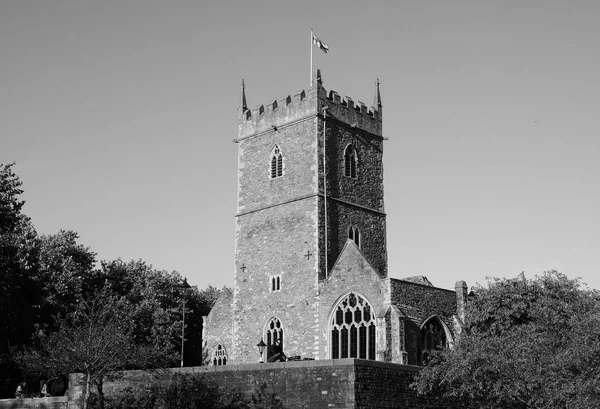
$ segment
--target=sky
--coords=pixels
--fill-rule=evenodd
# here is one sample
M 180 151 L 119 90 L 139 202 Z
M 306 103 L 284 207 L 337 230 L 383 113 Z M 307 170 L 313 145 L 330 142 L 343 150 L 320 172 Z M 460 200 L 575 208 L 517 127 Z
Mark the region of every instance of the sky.
M 24 210 L 42 235 L 65 229 L 78 232 L 81 243 L 96 251 L 98 260 L 141 259 L 159 269 L 175 270 L 199 287 L 233 285 L 237 170 L 237 125 L 241 80 L 245 79 L 248 104 L 252 109 L 308 87 L 310 74 L 310 29 L 330 47 L 328 55 L 314 48 L 314 68 L 321 68 L 324 87 L 371 105 L 375 79 L 380 78 L 383 107 L 385 204 L 390 278 L 424 275 L 437 287 L 453 289 L 456 281 L 465 280 L 469 286 L 485 285 L 488 277 L 514 277 L 524 271 L 529 277 L 553 269 L 600 289 L 600 277 L 597 256 L 600 251 L 600 1 L 580 1 L 427 1 L 151 1 L 0 0 L 0 163 L 17 162 L 14 169 L 24 184 Z

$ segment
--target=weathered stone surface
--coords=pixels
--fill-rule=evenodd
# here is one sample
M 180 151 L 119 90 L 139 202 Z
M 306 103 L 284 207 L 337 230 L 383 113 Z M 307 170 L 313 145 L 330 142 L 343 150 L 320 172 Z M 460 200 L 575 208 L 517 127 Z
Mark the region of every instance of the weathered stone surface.
M 338 302 L 350 293 L 360 295 L 376 313 L 376 357 L 377 361 L 414 364 L 421 363 L 423 355 L 422 326 L 430 319 L 439 320 L 447 331 L 447 339 L 452 343 L 457 303 L 455 292 L 436 288 L 423 276 L 404 281 L 388 278 L 385 210 L 384 206 L 382 108 L 380 103 L 370 111 L 361 103 L 325 90 L 320 73 L 316 72 L 310 88 L 250 111 L 243 106 L 240 112 L 238 138 L 238 196 L 236 222 L 235 277 L 233 294 L 224 294 L 205 321 L 204 335 L 210 356 L 219 343 L 227 349 L 229 364 L 254 363 L 260 359 L 256 345 L 261 339 L 266 341 L 266 325 L 275 317 L 283 329 L 283 349 L 288 356 L 299 355 L 306 358 L 325 359 L 332 357 L 331 332 L 332 314 Z M 282 175 L 273 179 L 271 172 L 271 154 L 276 145 L 283 156 Z M 346 176 L 345 152 L 351 144 L 357 156 L 356 175 Z M 360 240 L 350 241 L 349 228 L 358 229 Z M 273 290 L 273 276 L 281 286 Z M 375 101 L 380 101 L 378 87 Z
M 223 393 L 241 392 L 248 400 L 253 398 L 268 402 L 280 402 L 285 409 L 301 408 L 306 409 L 334 407 L 339 408 L 375 408 L 448 409 L 462 407 L 447 401 L 418 397 L 409 386 L 420 369 L 419 367 L 356 359 L 329 360 L 258 364 L 177 368 L 157 372 L 127 371 L 119 373 L 118 381 L 106 382 L 104 388 L 107 396 L 115 395 L 127 388 L 142 390 L 157 382 L 163 382 L 175 373 L 201 377 L 209 385 L 218 386 Z M 71 402 L 69 409 L 79 408 L 80 403 Z M 72 376 L 71 381 L 83 381 L 82 377 Z M 77 389 L 81 384 L 74 384 Z

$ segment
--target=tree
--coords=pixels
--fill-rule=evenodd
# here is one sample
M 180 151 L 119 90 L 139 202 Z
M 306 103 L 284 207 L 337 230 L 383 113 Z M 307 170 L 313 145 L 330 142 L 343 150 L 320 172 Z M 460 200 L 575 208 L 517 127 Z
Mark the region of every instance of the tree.
M 86 384 L 83 408 L 87 408 L 93 385 L 98 392 L 101 407 L 103 407 L 103 381 L 109 373 L 124 369 L 149 367 L 162 364 L 163 355 L 161 351 L 135 343 L 132 331 L 133 323 L 130 305 L 125 298 L 116 296 L 111 290 L 109 286 L 105 286 L 99 293 L 88 299 L 81 300 L 75 311 L 65 316 L 57 316 L 56 321 L 57 331 L 46 334 L 41 330 L 36 334 L 40 346 L 14 353 L 15 359 L 26 373 L 33 375 L 38 374 L 52 377 L 61 374 L 79 372 L 84 374 Z
M 434 352 L 427 366 L 419 375 L 413 386 L 420 394 L 430 394 L 461 399 L 482 408 L 581 408 L 600 407 L 600 297 L 598 292 L 586 288 L 577 280 L 568 279 L 565 275 L 553 271 L 529 280 L 523 275 L 510 279 L 496 279 L 486 288 L 477 289 L 467 307 L 465 325 L 454 348 Z
M 136 343 L 141 344 L 153 343 L 174 358 L 179 360 L 181 348 L 181 333 L 183 313 L 182 304 L 184 299 L 186 304 L 185 353 L 185 365 L 200 365 L 202 361 L 202 317 L 208 315 L 221 291 L 211 286 L 203 290 L 193 286 L 187 289 L 183 287 L 183 278 L 179 273 L 156 270 L 141 260 L 125 262 L 119 259 L 112 261 L 102 261 L 100 270 L 96 271 L 93 279 L 86 284 L 90 287 L 87 291 L 92 292 L 105 282 L 110 283 L 113 290 L 121 296 L 126 297 L 133 309 L 132 313 L 134 324 L 133 332 Z
M 18 380 L 18 372 L 7 358 L 11 346 L 22 345 L 28 343 L 35 324 L 39 319 L 42 294 L 38 273 L 38 236 L 29 218 L 21 212 L 24 202 L 19 196 L 23 193 L 22 182 L 12 169 L 14 163 L 6 165 L 0 165 L 0 373 L 4 379 L 0 384 L 0 397 L 13 396 Z

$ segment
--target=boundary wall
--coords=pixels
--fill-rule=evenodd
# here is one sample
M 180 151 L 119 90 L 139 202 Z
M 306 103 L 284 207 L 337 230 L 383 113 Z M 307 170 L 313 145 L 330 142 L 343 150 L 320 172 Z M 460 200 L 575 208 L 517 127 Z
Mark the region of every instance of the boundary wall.
M 304 409 L 325 408 L 376 408 L 447 409 L 464 407 L 444 400 L 419 397 L 409 386 L 421 367 L 350 358 L 348 359 L 304 361 L 294 362 L 175 368 L 153 371 L 126 371 L 119 373 L 118 380 L 104 382 L 104 394 L 108 396 L 118 393 L 126 388 L 142 389 L 154 383 L 169 379 L 171 374 L 186 374 L 202 377 L 208 385 L 218 386 L 224 393 L 238 392 L 250 399 L 254 398 L 267 399 L 285 408 L 300 408 Z M 83 374 L 70 374 L 70 380 L 68 409 L 80 409 L 83 395 Z

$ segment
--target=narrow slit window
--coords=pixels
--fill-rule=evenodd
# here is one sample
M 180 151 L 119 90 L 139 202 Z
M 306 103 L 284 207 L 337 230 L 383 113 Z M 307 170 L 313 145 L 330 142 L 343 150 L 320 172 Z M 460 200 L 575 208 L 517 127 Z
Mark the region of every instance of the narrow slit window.
M 281 290 L 281 275 L 277 275 L 275 276 L 271 276 L 270 279 L 270 291 L 272 292 L 276 292 Z
M 361 248 L 361 236 L 359 228 L 357 226 L 351 225 L 348 229 L 348 238 L 353 241 L 354 241 L 357 246 L 357 247 Z

